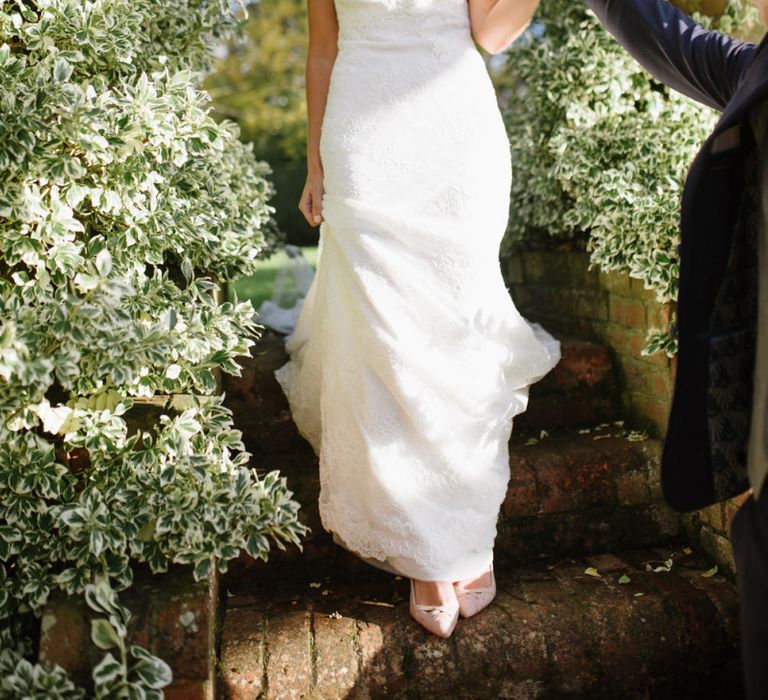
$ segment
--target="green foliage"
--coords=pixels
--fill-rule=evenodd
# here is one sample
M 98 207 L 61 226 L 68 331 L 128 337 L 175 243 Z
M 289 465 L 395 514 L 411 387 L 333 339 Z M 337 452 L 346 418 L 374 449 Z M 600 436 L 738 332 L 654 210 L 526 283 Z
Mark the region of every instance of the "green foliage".
M 191 565 L 198 580 L 216 566 L 222 571 L 242 549 L 265 560 L 271 543 L 299 542 L 298 506 L 276 471 L 262 478 L 247 467 L 247 454 L 216 389 L 216 371 L 239 374 L 238 357 L 248 355 L 256 329 L 249 303 L 217 303 L 219 281 L 253 273 L 257 256 L 275 249 L 267 168 L 240 139 L 237 125 L 211 119 L 207 95 L 197 87 L 210 63 L 211 46 L 240 25 L 228 0 L 168 3 L 161 0 L 16 0 L 0 2 L 0 698 L 83 697 L 62 671 L 34 664 L 35 651 L 20 625 L 25 613 L 40 614 L 53 592 L 84 596 L 89 606 L 104 616 L 94 622 L 93 642 L 108 653 L 93 671 L 96 697 L 160 698 L 171 673 L 162 660 L 124 642 L 128 613 L 114 593 L 131 584 L 131 561 L 145 562 L 157 573 L 173 562 Z M 142 424 L 140 403 L 165 394 L 174 396 L 157 424 Z
M 216 114 L 236 121 L 241 129 L 243 139 L 253 143 L 254 153 L 272 164 L 275 195 L 276 219 L 281 230 L 286 231 L 291 242 L 304 245 L 317 243 L 317 232 L 306 223 L 297 206 L 304 186 L 306 175 L 306 132 L 305 73 L 306 49 L 308 41 L 306 0 L 261 0 L 248 6 L 248 19 L 242 35 L 227 42 L 225 55 L 215 63 L 204 84 L 210 92 Z
M 248 6 L 248 18 L 243 33 L 227 42 L 226 56 L 216 61 L 204 84 L 211 94 L 217 112 L 238 122 L 244 140 L 253 142 L 256 155 L 271 161 L 304 161 L 306 148 L 306 115 L 304 74 L 307 42 L 307 17 L 306 0 L 262 0 Z
M 651 77 L 606 33 L 592 13 L 583 4 L 562 0 L 544 0 L 537 18 L 544 35 L 518 43 L 510 52 L 500 83 L 509 96 L 505 107 L 514 164 L 510 225 L 503 247 L 504 252 L 551 237 L 578 238 L 587 231 L 591 266 L 627 272 L 655 291 L 658 302 L 676 299 L 678 279 L 679 204 L 683 180 L 690 162 L 714 123 L 715 113 L 666 88 Z M 731 0 L 718 23 L 730 31 L 748 18 L 743 3 Z M 675 345 L 665 328 L 661 337 L 649 336 L 647 351 L 665 350 L 673 354 Z M 696 15 L 699 22 L 710 23 L 710 19 Z

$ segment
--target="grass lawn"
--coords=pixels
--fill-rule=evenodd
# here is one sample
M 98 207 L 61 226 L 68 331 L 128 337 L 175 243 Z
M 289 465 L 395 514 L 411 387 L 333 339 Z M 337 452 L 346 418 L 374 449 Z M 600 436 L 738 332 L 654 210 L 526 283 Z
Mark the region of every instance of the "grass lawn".
M 285 264 L 289 259 L 285 253 L 281 251 L 269 258 L 261 260 L 257 271 L 253 276 L 241 278 L 228 286 L 229 299 L 233 301 L 233 290 L 236 291 L 238 299 L 243 301 L 249 298 L 255 310 L 259 308 L 262 302 L 272 297 L 273 286 L 278 269 Z M 304 257 L 313 268 L 316 266 L 317 246 L 307 246 L 301 248 Z

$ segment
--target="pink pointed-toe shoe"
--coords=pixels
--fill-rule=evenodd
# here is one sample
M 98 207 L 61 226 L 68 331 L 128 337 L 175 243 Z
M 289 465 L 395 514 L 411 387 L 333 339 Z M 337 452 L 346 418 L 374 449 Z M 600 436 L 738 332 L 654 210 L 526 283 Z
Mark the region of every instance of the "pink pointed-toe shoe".
M 494 598 L 496 594 L 496 584 L 493 563 L 490 567 L 491 585 L 484 587 L 474 587 L 472 588 L 464 587 L 455 582 L 454 586 L 459 604 L 459 610 L 461 617 L 466 618 L 476 614 L 487 606 Z
M 438 606 L 434 605 L 420 605 L 415 602 L 415 592 L 412 578 L 410 584 L 410 601 L 409 608 L 410 614 L 419 624 L 430 632 L 442 638 L 448 638 L 454 632 L 459 616 L 459 604 L 457 599 L 448 604 Z

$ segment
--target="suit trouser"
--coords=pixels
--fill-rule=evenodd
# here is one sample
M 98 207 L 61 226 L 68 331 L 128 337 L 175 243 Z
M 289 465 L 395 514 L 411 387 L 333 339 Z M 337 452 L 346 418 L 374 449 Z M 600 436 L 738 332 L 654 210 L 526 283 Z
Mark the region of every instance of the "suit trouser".
M 733 520 L 731 535 L 736 565 L 740 602 L 741 647 L 746 693 L 749 700 L 765 700 L 768 696 L 768 488 L 764 487 L 757 501 L 751 496 L 738 511 Z

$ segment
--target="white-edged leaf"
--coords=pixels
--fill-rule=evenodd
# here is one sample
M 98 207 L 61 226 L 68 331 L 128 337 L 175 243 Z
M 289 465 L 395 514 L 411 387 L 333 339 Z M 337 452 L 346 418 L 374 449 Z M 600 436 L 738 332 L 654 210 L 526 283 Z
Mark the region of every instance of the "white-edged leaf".
M 144 683 L 151 688 L 157 689 L 168 685 L 172 680 L 172 672 L 169 666 L 163 660 L 155 657 L 143 658 L 138 661 L 132 670 L 141 680 Z
M 54 77 L 57 82 L 64 82 L 68 81 L 73 71 L 73 68 L 69 62 L 63 58 L 58 58 L 55 63 L 54 70 Z
M 99 664 L 93 669 L 92 676 L 96 685 L 105 684 L 112 682 L 123 672 L 123 666 L 111 653 L 107 653 Z
M 97 254 L 95 262 L 97 270 L 102 277 L 107 277 L 110 273 L 112 269 L 112 257 L 108 249 L 104 248 Z
M 121 648 L 123 643 L 114 627 L 108 620 L 99 618 L 91 621 L 91 637 L 94 644 L 102 649 L 110 649 L 116 647 Z

